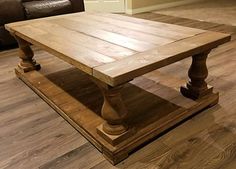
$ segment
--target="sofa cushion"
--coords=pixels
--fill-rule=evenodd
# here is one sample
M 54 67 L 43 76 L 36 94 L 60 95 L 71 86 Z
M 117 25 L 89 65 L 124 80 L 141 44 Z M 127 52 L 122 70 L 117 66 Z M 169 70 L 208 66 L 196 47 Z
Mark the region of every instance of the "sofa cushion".
M 21 2 L 25 2 L 34 1 L 42 1 L 40 0 L 21 0 Z
M 72 6 L 70 0 L 52 0 L 50 1 L 42 0 L 40 1 L 36 1 L 24 2 L 23 5 L 25 10 L 26 18 L 28 19 L 32 19 L 37 18 L 50 16 L 62 14 L 69 13 L 73 11 Z
M 81 12 L 85 10 L 84 7 L 84 0 L 70 0 L 72 4 L 73 10 L 73 12 Z
M 13 22 L 21 20 L 24 20 L 24 15 L 23 8 L 21 4 L 21 0 L 0 0 L 0 24 L 1 26 L 7 23 Z
M 15 38 L 14 40 L 13 36 L 11 36 L 8 32 L 4 27 L 5 26 L 0 26 L 0 47 L 12 44 L 16 43 L 15 42 Z

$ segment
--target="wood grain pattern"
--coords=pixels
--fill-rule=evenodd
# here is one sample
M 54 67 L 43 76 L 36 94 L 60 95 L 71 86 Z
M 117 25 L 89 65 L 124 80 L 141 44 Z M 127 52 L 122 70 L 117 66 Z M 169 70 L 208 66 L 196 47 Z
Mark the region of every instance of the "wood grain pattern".
M 88 49 L 82 46 L 79 46 L 73 43 L 70 43 L 70 45 L 64 45 L 65 41 L 65 39 L 59 36 L 56 36 L 52 34 L 49 34 L 46 32 L 37 28 L 30 26 L 32 25 L 26 25 L 28 26 L 23 26 L 15 28 L 21 33 L 16 32 L 15 34 L 22 37 L 31 43 L 32 43 L 55 55 L 60 58 L 69 63 L 75 66 L 89 74 L 92 74 L 92 67 L 93 67 L 100 64 L 104 62 L 109 62 L 114 61 L 114 59 L 110 57 L 106 56 L 94 51 Z M 37 41 L 33 40 L 37 38 Z M 30 32 L 34 32 L 33 34 Z M 51 46 L 50 48 L 47 46 Z
M 128 84 L 121 88 L 106 88 L 106 86 L 97 85 L 103 88 L 102 92 L 105 98 L 104 104 L 102 106 L 102 96 L 97 86 L 90 82 L 87 76 L 75 68 L 71 68 L 58 72 L 54 63 L 46 66 L 55 68 L 54 72 L 45 76 L 39 71 L 34 71 L 27 73 L 22 73 L 16 68 L 16 75 L 25 82 L 30 87 L 64 118 L 87 138 L 92 143 L 97 147 L 112 164 L 116 164 L 127 157 L 134 149 L 171 127 L 180 122 L 188 117 L 197 113 L 206 107 L 214 105 L 218 102 L 218 94 L 212 94 L 198 99 L 190 106 L 187 109 L 176 105 L 172 102 L 172 96 L 168 94 L 168 98 L 163 99 L 155 92 L 153 94 L 146 91 L 147 87 L 139 88 L 139 83 Z M 152 83 L 151 88 L 155 90 L 162 90 L 163 86 Z M 179 97 L 179 102 L 183 102 L 184 97 Z M 129 129 L 123 123 L 124 118 Z M 181 96 L 180 92 L 175 92 L 176 95 Z M 140 84 L 146 81 L 144 77 Z M 173 92 L 174 89 L 167 87 L 167 88 Z M 102 128 L 98 127 L 102 125 Z
M 6 29 L 31 43 L 36 44 L 67 62 L 73 65 L 87 73 L 112 86 L 118 85 L 153 70 L 167 65 L 189 56 L 194 55 L 213 48 L 228 41 L 231 37 L 226 34 L 218 33 L 197 29 L 156 22 L 147 21 L 139 19 L 133 19 L 129 17 L 110 14 L 96 13 L 91 13 L 81 12 L 83 13 L 65 15 L 43 19 L 33 20 L 32 22 L 26 21 L 18 23 L 6 24 Z M 151 43 L 156 39 L 158 43 Z M 141 38 L 133 37 L 140 35 Z M 66 38 L 67 44 L 64 45 Z M 42 28 L 40 25 L 44 25 Z M 163 42 L 158 42 L 163 40 Z
M 207 30 L 203 30 L 194 28 L 189 28 L 191 27 L 186 28 L 185 26 L 175 25 L 162 22 L 153 22 L 149 20 L 141 19 L 139 18 L 137 19 L 133 17 L 117 16 L 119 15 L 111 14 L 107 15 L 106 13 L 97 13 L 96 15 L 106 16 L 111 18 L 116 19 L 123 21 L 135 23 L 137 24 L 148 25 L 148 26 L 157 28 L 158 30 L 162 28 L 169 31 L 181 33 L 179 34 L 183 34 L 194 35 L 205 32 Z
M 102 20 L 96 20 L 90 17 L 90 18 L 85 17 L 78 19 L 74 17 L 69 18 L 70 21 L 69 24 L 73 22 L 71 21 L 87 25 L 92 26 L 96 25 L 96 27 L 107 31 L 117 33 L 122 35 L 125 36 L 142 41 L 145 41 L 151 43 L 151 44 L 160 45 L 166 44 L 174 41 L 174 40 L 170 38 L 166 38 L 150 34 L 144 33 L 139 31 L 128 29 L 121 26 L 123 25 L 118 25 L 108 24 Z M 89 23 L 88 21 L 89 18 Z
M 213 106 L 218 103 L 219 97 L 218 93 L 214 94 L 212 88 L 208 89 L 206 80 L 207 74 L 206 58 L 209 52 L 214 48 L 230 40 L 230 35 L 220 33 L 182 27 L 183 31 L 174 30 L 176 26 L 166 25 L 167 29 L 164 29 L 163 24 L 156 25 L 153 21 L 143 25 L 142 20 L 135 19 L 134 23 L 131 21 L 127 22 L 122 19 L 128 17 L 121 16 L 117 19 L 113 19 L 111 14 L 91 14 L 83 13 L 74 16 L 66 15 L 48 20 L 41 20 L 30 22 L 19 26 L 10 24 L 6 26 L 9 30 L 17 39 L 21 50 L 20 54 L 22 61 L 16 71 L 17 76 L 29 86 L 63 117 L 70 123 L 98 148 L 111 163 L 115 165 L 126 158 L 136 148 L 189 117 L 206 108 Z M 190 106 L 179 107 L 171 102 L 172 98 L 164 100 L 158 95 L 153 95 L 153 100 L 147 101 L 151 104 L 154 100 L 159 109 L 147 105 L 145 95 L 140 99 L 135 92 L 129 92 L 129 87 L 126 83 L 136 77 L 179 61 L 193 55 L 193 61 L 189 71 L 190 82 L 187 84 L 187 88 L 181 88 L 182 95 L 197 101 Z M 100 111 L 87 109 L 84 107 L 90 107 L 74 97 L 67 92 L 77 93 L 78 87 L 73 87 L 77 81 L 82 83 L 83 79 L 76 78 L 72 71 L 67 75 L 60 71 L 55 70 L 50 76 L 54 79 L 60 80 L 57 74 L 64 78 L 63 85 L 54 84 L 47 76 L 36 71 L 33 71 L 26 74 L 26 69 L 33 67 L 37 63 L 32 59 L 33 51 L 23 49 L 30 49 L 29 42 L 37 44 L 44 47 L 48 51 L 52 51 L 55 55 L 79 69 L 74 73 L 80 74 L 79 70 L 89 74 L 102 92 L 103 98 L 103 104 Z M 106 24 L 128 25 L 132 31 L 134 26 L 138 32 L 144 30 L 154 35 L 161 34 L 166 38 L 175 39 L 172 42 L 161 46 L 156 46 L 145 40 L 142 41 L 124 36 L 111 30 L 107 31 L 102 26 L 98 27 L 80 22 L 73 21 L 73 16 L 77 21 L 81 18 L 87 19 L 94 18 L 103 18 Z M 137 104 L 143 106 L 137 110 L 132 109 L 132 102 Z M 29 39 L 28 45 L 21 45 Z M 188 103 L 180 97 L 181 103 Z M 114 57 L 121 54 L 127 56 Z M 62 89 L 69 85 L 69 89 Z M 48 65 L 53 68 L 56 65 Z M 90 96 L 84 95 L 85 99 Z M 135 52 L 142 52 L 137 54 L 134 55 Z M 105 49 L 110 47 L 110 51 Z M 142 89 L 146 92 L 146 87 Z M 130 96 L 132 101 L 128 101 Z M 136 97 L 129 94 L 133 93 Z M 150 87 L 156 90 L 152 85 Z M 88 56 L 93 53 L 92 57 Z M 67 40 L 67 44 L 63 43 Z
M 22 70 L 24 71 L 22 72 L 26 72 L 34 70 L 40 70 L 41 66 L 37 63 L 36 62 L 33 57 L 34 56 L 34 52 L 32 50 L 30 46 L 30 43 L 22 39 L 17 36 L 15 36 L 13 35 L 17 41 L 18 42 L 19 50 L 19 57 L 21 60 L 21 61 L 18 65 L 18 67 Z
M 182 27 L 182 30 L 175 28 L 179 26 L 173 26 L 173 27 L 169 24 L 170 25 L 164 24 L 158 24 L 160 25 L 153 23 L 143 23 L 141 19 L 141 21 L 132 21 L 131 22 L 132 18 L 124 16 L 115 16 L 111 14 L 103 14 L 98 13 L 91 16 L 88 14 L 91 17 L 88 17 L 88 19 L 93 18 L 91 19 L 102 20 L 107 24 L 111 24 L 129 29 L 138 31 L 143 32 L 148 34 L 152 34 L 158 36 L 168 38 L 177 40 L 180 39 L 195 35 L 206 31 L 203 30 L 187 28 Z
M 116 61 L 96 67 L 95 67 L 93 71 L 93 75 L 99 79 L 113 86 L 123 83 L 143 74 L 170 64 L 190 56 L 197 54 L 201 51 L 208 50 L 217 47 L 217 46 L 226 42 L 230 40 L 230 36 L 224 34 L 213 32 L 203 33 L 198 35 L 171 43 L 146 52 L 136 54 L 126 58 L 122 60 Z
M 67 20 L 62 19 L 59 19 L 51 21 L 54 23 L 60 24 L 59 25 L 85 34 L 105 41 L 111 43 L 127 48 L 133 50 L 141 52 L 155 47 L 155 45 L 150 43 L 147 41 L 140 41 L 133 38 L 130 38 L 124 35 L 121 35 L 116 33 L 103 30 L 98 27 L 94 26 L 90 26 L 86 25 L 71 21 L 67 22 Z
M 0 109 L 0 117 L 1 131 L 1 141 L 0 164 L 1 168 L 19 169 L 32 168 L 48 168 L 57 166 L 65 169 L 69 162 L 71 168 L 88 168 L 98 169 L 102 168 L 106 169 L 125 168 L 145 168 L 149 169 L 158 168 L 172 168 L 181 167 L 187 169 L 196 167 L 217 169 L 218 168 L 231 169 L 236 167 L 235 161 L 235 126 L 236 118 L 234 105 L 236 104 L 235 85 L 236 78 L 235 73 L 235 61 L 236 51 L 235 47 L 236 41 L 234 40 L 219 47 L 211 53 L 208 62 L 208 66 L 211 73 L 207 80 L 215 89 L 221 93 L 220 105 L 205 111 L 165 134 L 133 154 L 126 160 L 116 166 L 112 166 L 91 144 L 89 149 L 87 146 L 82 146 L 86 141 L 79 133 L 74 130 L 46 104 L 36 95 L 23 84 L 15 78 L 13 69 L 18 62 L 16 58 L 17 50 L 2 51 L 0 54 L 0 86 L 1 90 L 0 99 L 1 104 Z M 181 25 L 229 33 L 235 32 L 231 39 L 235 39 L 236 28 L 231 26 L 203 22 L 187 19 L 149 13 L 133 16 L 169 23 L 173 23 Z M 156 75 L 172 73 L 171 78 L 182 77 L 184 82 L 186 76 L 186 72 L 190 63 L 190 59 L 186 59 L 176 64 L 171 65 L 146 76 L 149 80 L 142 85 L 150 86 L 151 83 L 160 83 Z M 55 62 L 55 58 L 42 50 L 34 47 L 35 57 L 42 65 L 46 65 L 50 62 Z M 58 61 L 58 68 L 62 69 L 66 64 Z M 77 152 L 82 150 L 84 152 L 81 160 L 75 157 L 82 157 Z M 46 71 L 43 67 L 42 71 L 50 72 L 54 69 L 48 67 Z M 221 63 L 230 65 L 226 67 L 220 67 Z M 70 152 L 76 150 L 74 154 L 70 159 Z M 20 118 L 21 123 L 16 123 L 17 118 Z

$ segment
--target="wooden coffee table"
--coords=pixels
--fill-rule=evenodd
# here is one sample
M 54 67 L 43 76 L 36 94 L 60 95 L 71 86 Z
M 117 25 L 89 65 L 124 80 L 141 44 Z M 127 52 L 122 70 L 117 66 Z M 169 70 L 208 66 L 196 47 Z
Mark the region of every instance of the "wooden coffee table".
M 205 80 L 208 74 L 206 63 L 207 56 L 212 49 L 224 43 L 230 41 L 230 35 L 158 22 L 154 22 L 120 15 L 99 13 L 83 13 L 78 13 L 45 18 L 13 23 L 5 25 L 6 29 L 15 37 L 19 45 L 19 55 L 21 61 L 16 69 L 16 74 L 71 124 L 99 149 L 111 163 L 115 164 L 127 157 L 130 152 L 186 118 L 206 108 L 217 104 L 219 98 L 218 93 L 213 93 L 213 88 L 208 85 Z M 159 105 L 158 112 L 150 113 L 145 108 L 144 99 L 140 100 L 131 99 L 127 101 L 125 94 L 130 98 L 129 90 L 125 88 L 130 81 L 147 73 L 179 61 L 188 57 L 192 57 L 192 63 L 188 73 L 190 79 L 185 86 L 181 87 L 180 91 L 184 96 L 193 100 L 194 104 L 187 108 L 181 107 L 173 109 L 164 106 L 164 102 Z M 78 100 L 71 98 L 68 92 L 61 89 L 41 74 L 40 66 L 33 58 L 34 54 L 31 48 L 30 43 L 38 46 L 50 53 L 70 64 L 89 76 L 92 81 L 96 83 L 103 95 L 104 99 L 100 114 L 95 113 Z M 139 106 L 141 103 L 145 111 L 140 113 L 132 112 L 132 107 Z M 63 106 L 62 102 L 66 102 L 67 107 Z M 60 93 L 56 95 L 52 93 Z M 160 108 L 162 104 L 164 108 Z

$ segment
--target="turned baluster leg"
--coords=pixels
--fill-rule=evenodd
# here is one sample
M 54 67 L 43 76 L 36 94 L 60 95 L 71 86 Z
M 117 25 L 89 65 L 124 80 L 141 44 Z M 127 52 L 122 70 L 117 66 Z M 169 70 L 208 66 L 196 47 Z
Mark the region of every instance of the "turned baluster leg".
M 192 56 L 192 63 L 188 72 L 188 73 L 190 80 L 185 87 L 181 87 L 181 93 L 185 96 L 192 99 L 198 99 L 210 93 L 212 93 L 213 89 L 213 88 L 208 86 L 205 80 L 206 79 L 208 75 L 208 71 L 207 67 L 206 62 L 207 57 L 210 51 L 206 51 L 208 52 L 205 52 Z
M 101 112 L 101 115 L 105 122 L 102 126 L 102 130 L 106 133 L 112 135 L 119 135 L 126 132 L 128 129 L 128 128 L 125 123 L 125 120 L 128 114 L 128 112 L 125 106 L 121 97 L 121 93 L 120 93 L 123 87 L 121 84 L 121 86 L 113 87 L 110 86 L 100 82 L 96 82 L 97 86 L 98 85 L 102 92 L 104 97 L 104 101 Z
M 19 49 L 19 56 L 21 60 L 21 61 L 18 65 L 19 68 L 24 72 L 28 72 L 34 70 L 40 70 L 41 67 L 40 66 L 33 58 L 34 54 L 30 46 L 30 45 L 31 44 L 26 41 L 22 39 L 17 36 L 14 36 L 18 43 Z

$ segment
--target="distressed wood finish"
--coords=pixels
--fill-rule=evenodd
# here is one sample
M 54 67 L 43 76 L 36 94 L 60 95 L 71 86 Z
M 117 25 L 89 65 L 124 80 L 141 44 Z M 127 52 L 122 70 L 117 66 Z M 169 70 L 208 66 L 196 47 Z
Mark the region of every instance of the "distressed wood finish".
M 38 64 L 35 60 L 34 58 L 33 60 L 34 54 L 34 53 L 31 48 L 30 45 L 30 43 L 21 38 L 17 36 L 14 36 L 18 43 L 19 49 L 19 54 L 18 52 L 19 57 L 21 60 L 21 61 L 18 65 L 19 68 L 24 72 L 28 72 L 34 70 L 40 70 L 40 64 Z
M 39 98 L 14 76 L 13 70 L 18 61 L 17 57 L 17 49 L 0 51 L 0 69 L 1 107 L 0 105 L 1 137 L 0 168 L 24 168 L 56 169 L 75 168 L 85 169 L 89 168 L 96 169 L 113 169 L 127 168 L 131 169 L 144 168 L 148 169 L 177 167 L 186 169 L 199 168 L 236 168 L 235 159 L 235 143 L 236 137 L 234 132 L 236 121 L 236 111 L 235 107 L 236 99 L 236 77 L 234 72 L 236 64 L 234 61 L 236 57 L 236 40 L 232 41 L 212 51 L 209 56 L 208 61 L 209 75 L 206 81 L 214 86 L 216 91 L 220 91 L 220 96 L 219 105 L 207 110 L 188 120 L 169 132 L 159 137 L 134 153 L 128 158 L 116 166 L 112 166 L 96 149 L 93 145 L 87 142 L 83 137 L 64 121 L 61 117 Z M 165 98 L 174 96 L 165 88 L 161 89 L 154 87 L 150 89 L 150 82 L 163 83 L 163 85 L 171 86 L 175 88 L 185 83 L 186 73 L 191 63 L 191 57 L 177 63 L 144 75 L 146 80 L 137 79 L 136 82 L 140 81 L 140 86 L 152 93 L 158 93 Z M 140 17 L 152 20 L 217 31 L 233 34 L 232 39 L 236 39 L 236 27 L 225 25 L 168 16 L 149 13 L 134 15 L 134 17 Z M 32 47 L 36 58 L 43 66 L 40 72 L 52 73 L 57 69 L 58 71 L 68 68 L 69 66 L 46 52 L 34 46 Z M 173 98 L 173 102 L 177 104 L 180 98 Z M 189 106 L 191 102 L 184 100 L 185 106 Z M 171 81 L 165 79 L 166 75 L 170 75 Z M 181 77 L 182 81 L 176 81 L 176 77 Z M 45 65 L 54 65 L 47 68 Z M 96 104 L 97 101 L 93 101 L 92 104 Z M 198 152 L 203 152 L 200 156 Z
M 230 40 L 230 36 L 226 34 L 208 31 L 169 24 L 153 22 L 149 21 L 111 14 L 96 14 L 83 12 L 78 14 L 72 14 L 35 20 L 9 24 L 6 25 L 6 29 L 19 37 L 39 46 L 78 68 L 100 80 L 112 86 L 124 83 L 136 77 L 144 74 L 148 72 L 175 62 L 189 56 L 198 54 L 204 51 L 209 50 Z M 153 44 L 149 36 L 156 37 L 157 42 L 162 40 L 164 43 Z M 142 39 L 138 38 L 137 34 L 142 34 Z M 96 22 L 101 20 L 100 24 L 96 25 Z M 44 28 L 39 26 L 44 24 Z M 67 45 L 64 45 L 66 39 Z M 135 37 L 131 35 L 135 33 Z M 84 19 L 88 22 L 83 22 Z
M 108 134 L 102 129 L 103 125 L 107 123 L 100 114 L 103 105 L 101 101 L 102 97 L 102 93 L 99 92 L 99 88 L 94 85 L 85 74 L 73 68 L 66 69 L 62 71 L 57 71 L 58 68 L 49 74 L 33 71 L 24 74 L 16 68 L 16 75 L 22 80 L 38 94 L 42 98 L 83 135 L 100 150 L 103 154 L 113 165 L 128 157 L 129 154 L 139 146 L 147 142 L 154 137 L 160 134 L 176 124 L 182 121 L 188 117 L 197 113 L 206 107 L 213 105 L 218 102 L 218 94 L 214 94 L 203 97 L 195 101 L 191 101 L 182 96 L 178 91 L 171 87 L 163 87 L 162 84 L 156 84 L 146 78 L 141 78 L 125 86 L 121 93 L 123 99 L 122 102 L 126 105 L 130 115 L 125 119 L 130 129 L 121 133 L 115 133 L 117 129 Z M 166 88 L 173 94 L 167 95 L 165 99 L 159 94 Z M 46 71 L 55 64 L 55 62 L 45 66 Z M 159 91 L 150 93 L 149 88 Z M 165 82 L 170 78 L 167 76 L 164 80 Z M 175 98 L 179 98 L 176 103 Z M 109 109 L 111 109 L 109 104 Z
M 17 75 L 76 128 L 88 138 L 104 155 L 111 163 L 115 164 L 127 157 L 129 153 L 139 146 L 166 130 L 190 116 L 195 114 L 207 107 L 215 105 L 218 101 L 218 93 L 214 94 L 212 88 L 208 88 L 205 78 L 207 77 L 206 57 L 210 50 L 230 40 L 230 35 L 222 33 L 208 31 L 197 29 L 130 18 L 129 17 L 110 14 L 79 13 L 21 22 L 17 23 L 7 24 L 6 27 L 18 40 L 20 48 L 24 55 L 21 58 L 25 59 L 33 65 L 33 68 L 26 71 L 37 70 L 36 62 L 32 59 L 33 53 L 29 45 L 31 43 L 40 47 L 72 65 L 83 72 L 89 75 L 92 80 L 96 82 L 102 92 L 104 100 L 101 109 L 101 113 L 84 108 L 83 103 L 73 98 L 65 91 L 52 84 L 44 75 L 39 72 L 34 71 L 27 73 L 21 72 L 19 68 L 16 71 Z M 125 92 L 130 90 L 128 82 L 138 77 L 162 67 L 169 65 L 191 56 L 193 57 L 193 61 L 189 71 L 190 82 L 188 83 L 186 88 L 180 88 L 183 95 L 196 100 L 189 105 L 181 106 L 172 104 L 171 98 L 164 100 L 157 95 L 150 103 L 157 102 L 158 108 L 154 108 L 149 112 L 145 112 L 145 97 L 153 97 L 152 94 L 144 94 L 144 98 L 138 97 L 132 98 L 129 94 L 133 92 Z M 191 103 L 183 97 L 179 100 L 184 103 Z M 135 104 L 140 104 L 143 108 L 136 105 L 131 106 L 133 100 Z M 96 26 L 96 22 L 102 19 L 102 22 Z M 74 105 L 68 109 L 67 105 Z M 181 97 L 178 91 L 178 96 L 174 97 Z M 41 29 L 40 25 L 45 25 Z M 181 80 L 176 80 L 179 84 Z M 136 36 L 140 34 L 141 38 Z M 88 23 L 83 21 L 88 20 Z
M 106 120 L 107 121 L 103 124 L 102 125 L 102 130 L 106 133 L 112 135 L 118 135 L 123 133 L 127 131 L 129 129 L 128 128 L 124 122 L 128 115 L 128 111 L 122 100 L 121 95 L 121 91 L 123 88 L 123 86 L 122 85 L 115 87 L 110 87 L 110 86 L 99 81 L 95 80 L 95 82 L 99 87 L 102 92 L 104 97 L 104 102 L 101 111 L 101 115 L 104 120 Z
M 188 38 L 184 39 L 164 45 L 148 51 L 139 53 L 123 59 L 109 63 L 98 66 L 93 69 L 93 75 L 97 78 L 113 86 L 121 84 L 134 78 L 154 70 L 160 68 L 178 61 L 190 56 L 199 54 L 203 52 L 211 49 L 217 47 L 217 46 L 230 40 L 230 36 L 221 33 L 213 32 L 207 32 Z
M 206 51 L 206 52 L 195 55 L 192 56 L 192 63 L 188 72 L 188 73 L 190 80 L 186 85 L 186 87 L 181 87 L 181 89 L 180 90 L 183 95 L 192 99 L 198 99 L 208 94 L 210 94 L 213 92 L 213 88 L 208 86 L 205 80 L 206 79 L 208 75 L 208 71 L 206 63 L 207 57 L 210 52 L 211 51 Z

